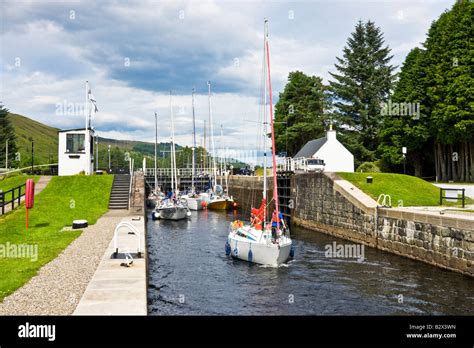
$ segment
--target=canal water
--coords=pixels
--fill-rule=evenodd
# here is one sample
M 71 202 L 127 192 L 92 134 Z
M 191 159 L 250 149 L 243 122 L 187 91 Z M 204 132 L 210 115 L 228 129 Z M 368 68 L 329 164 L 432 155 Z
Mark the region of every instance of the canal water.
M 296 227 L 292 228 L 292 236 L 295 247 L 295 258 L 279 268 L 258 266 L 227 257 L 224 250 L 229 224 L 235 217 L 232 213 L 203 211 L 194 213 L 189 220 L 175 221 L 158 221 L 148 220 L 147 240 L 149 257 L 149 314 L 154 315 L 380 315 L 427 314 L 439 315 L 448 314 L 474 314 L 474 280 L 462 275 L 370 248 L 364 247 L 365 259 L 361 262 L 354 259 L 329 258 L 325 256 L 326 244 L 347 244 L 351 242 L 320 233 Z

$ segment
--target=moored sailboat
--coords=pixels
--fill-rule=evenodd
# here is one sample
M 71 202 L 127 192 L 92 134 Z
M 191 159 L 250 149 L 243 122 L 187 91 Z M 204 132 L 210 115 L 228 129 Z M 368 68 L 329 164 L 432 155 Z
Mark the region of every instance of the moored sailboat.
M 155 219 L 180 220 L 192 215 L 185 200 L 180 198 L 177 181 L 176 158 L 174 136 L 174 122 L 172 105 L 171 100 L 171 91 L 170 93 L 170 103 L 171 125 L 171 196 L 164 199 L 158 204 L 152 214 L 152 218 Z
M 195 185 L 196 163 L 195 157 L 196 145 L 196 136 L 195 119 L 194 96 L 194 89 L 193 87 L 192 96 L 192 105 L 193 127 L 193 136 L 192 159 L 192 171 L 191 190 L 188 194 L 181 196 L 187 203 L 189 210 L 202 210 L 204 205 L 205 200 L 201 196 L 196 193 Z
M 235 221 L 230 224 L 228 237 L 225 248 L 226 254 L 239 259 L 260 264 L 277 266 L 288 260 L 292 249 L 292 243 L 289 228 L 285 223 L 282 215 L 279 210 L 278 199 L 278 191 L 276 167 L 276 158 L 273 113 L 273 106 L 270 71 L 270 60 L 268 36 L 268 21 L 265 19 L 264 28 L 264 87 L 264 124 L 266 129 L 266 118 L 267 86 L 270 100 L 269 104 L 272 146 L 273 197 L 275 208 L 270 223 L 267 222 L 267 201 L 266 197 L 267 187 L 267 177 L 266 142 L 265 140 L 264 159 L 264 167 L 263 196 L 260 208 L 257 209 L 253 208 L 251 212 L 251 224 L 245 225 L 240 221 Z
M 221 186 L 217 185 L 217 175 L 216 168 L 215 151 L 213 129 L 212 109 L 211 98 L 211 85 L 208 81 L 208 90 L 209 112 L 210 133 L 212 146 L 213 175 L 212 180 L 212 189 L 209 194 L 208 199 L 206 203 L 208 209 L 217 210 L 227 210 L 231 209 L 234 205 L 234 201 L 232 196 L 228 196 L 224 191 Z

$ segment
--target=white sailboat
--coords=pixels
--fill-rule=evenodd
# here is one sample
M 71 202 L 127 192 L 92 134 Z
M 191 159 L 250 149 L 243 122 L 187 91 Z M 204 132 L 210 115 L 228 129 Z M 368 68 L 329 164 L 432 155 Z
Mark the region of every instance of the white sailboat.
M 266 140 L 264 143 L 264 164 L 263 197 L 261 205 L 259 209 L 252 209 L 252 217 L 250 225 L 245 225 L 240 221 L 235 221 L 230 224 L 228 239 L 225 248 L 226 254 L 239 259 L 259 264 L 277 266 L 287 261 L 292 250 L 292 242 L 289 229 L 286 225 L 280 212 L 279 213 L 275 146 L 273 112 L 273 104 L 270 71 L 270 61 L 268 35 L 268 21 L 265 19 L 264 26 L 264 98 L 264 121 L 265 129 L 267 124 L 266 120 L 267 90 L 268 87 L 272 146 L 273 195 L 273 199 L 275 206 L 275 211 L 273 212 L 271 222 L 267 224 L 267 179 Z
M 179 193 L 177 181 L 176 158 L 175 152 L 174 131 L 174 120 L 171 99 L 171 91 L 170 94 L 170 103 L 171 125 L 171 180 L 172 196 L 164 199 L 157 205 L 152 215 L 152 219 L 181 220 L 192 215 L 185 200 L 179 197 Z
M 195 159 L 196 141 L 195 119 L 194 96 L 194 89 L 193 87 L 192 96 L 192 104 L 193 126 L 193 136 L 192 159 L 192 177 L 191 192 L 181 197 L 186 201 L 188 206 L 190 210 L 202 210 L 205 203 L 204 198 L 197 194 L 195 188 L 195 174 L 196 170 L 195 169 L 196 163 Z
M 158 128 L 157 123 L 157 114 L 155 111 L 155 144 L 154 148 L 155 152 L 154 163 L 154 188 L 150 193 L 147 198 L 147 206 L 150 207 L 154 207 L 161 202 L 161 200 L 165 198 L 165 196 L 158 185 L 157 174 L 157 132 Z
M 208 90 L 209 110 L 209 114 L 210 132 L 212 148 L 213 174 L 212 185 L 212 189 L 208 196 L 206 204 L 208 209 L 219 210 L 226 210 L 230 209 L 234 206 L 234 202 L 233 197 L 227 195 L 223 189 L 221 185 L 217 185 L 217 176 L 215 156 L 215 151 L 213 129 L 212 109 L 211 98 L 211 85 L 208 80 Z

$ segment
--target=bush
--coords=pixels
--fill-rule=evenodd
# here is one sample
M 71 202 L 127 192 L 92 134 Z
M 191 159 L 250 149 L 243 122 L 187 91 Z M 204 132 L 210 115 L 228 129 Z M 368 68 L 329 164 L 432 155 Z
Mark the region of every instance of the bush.
M 380 169 L 375 162 L 364 162 L 357 168 L 356 172 L 361 173 L 359 172 L 368 173 L 378 173 L 382 171 Z

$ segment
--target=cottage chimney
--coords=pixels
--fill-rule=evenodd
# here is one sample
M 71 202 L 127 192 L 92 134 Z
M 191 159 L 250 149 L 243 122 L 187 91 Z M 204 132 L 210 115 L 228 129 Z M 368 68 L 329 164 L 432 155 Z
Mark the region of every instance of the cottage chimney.
M 336 132 L 337 131 L 333 130 L 333 126 L 331 122 L 329 130 L 328 129 L 327 134 L 326 136 L 328 140 L 328 141 L 332 141 L 336 140 Z

